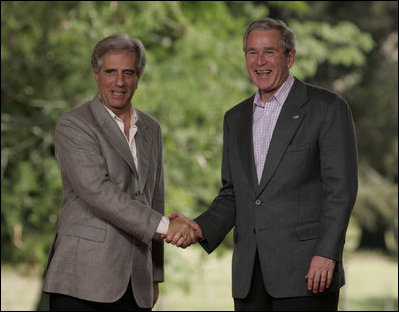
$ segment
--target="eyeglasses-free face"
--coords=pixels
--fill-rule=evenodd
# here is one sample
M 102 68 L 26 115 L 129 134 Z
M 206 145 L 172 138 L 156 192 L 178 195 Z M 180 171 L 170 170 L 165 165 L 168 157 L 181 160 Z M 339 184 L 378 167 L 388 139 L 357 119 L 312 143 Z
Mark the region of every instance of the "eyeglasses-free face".
M 251 80 L 259 89 L 261 91 L 262 101 L 265 102 L 275 93 L 288 77 L 289 73 L 289 69 L 293 66 L 295 58 L 296 51 L 292 50 L 287 54 L 284 53 L 282 45 L 280 32 L 277 30 L 271 29 L 269 30 L 253 30 L 249 35 L 247 41 L 247 51 L 245 55 L 248 73 Z

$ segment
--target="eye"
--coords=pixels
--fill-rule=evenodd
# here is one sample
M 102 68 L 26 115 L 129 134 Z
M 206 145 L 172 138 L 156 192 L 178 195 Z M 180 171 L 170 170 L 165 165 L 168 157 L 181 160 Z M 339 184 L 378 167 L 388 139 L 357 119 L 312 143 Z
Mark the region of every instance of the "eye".
M 135 75 L 135 71 L 129 70 L 123 72 L 124 76 L 131 77 Z
M 107 69 L 104 71 L 106 75 L 113 75 L 115 72 L 115 70 L 111 69 Z

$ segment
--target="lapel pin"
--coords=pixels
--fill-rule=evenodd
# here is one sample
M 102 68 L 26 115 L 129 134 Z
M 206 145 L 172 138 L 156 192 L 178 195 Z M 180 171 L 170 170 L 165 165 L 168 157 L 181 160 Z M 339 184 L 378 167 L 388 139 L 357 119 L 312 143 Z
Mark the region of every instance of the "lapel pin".
M 299 119 L 299 115 L 295 115 L 294 114 L 293 119 Z

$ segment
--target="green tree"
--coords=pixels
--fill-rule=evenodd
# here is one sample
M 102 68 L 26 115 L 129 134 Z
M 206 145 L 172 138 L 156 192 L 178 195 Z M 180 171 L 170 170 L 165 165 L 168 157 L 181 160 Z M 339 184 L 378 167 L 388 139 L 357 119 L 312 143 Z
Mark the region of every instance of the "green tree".
M 269 15 L 272 4 L 260 5 L 256 2 L 154 1 L 33 1 L 2 1 L 1 6 L 1 91 L 2 197 L 1 225 L 2 261 L 28 261 L 44 263 L 57 221 L 58 208 L 62 198 L 58 165 L 54 158 L 53 134 L 55 122 L 61 113 L 93 97 L 96 92 L 96 85 L 90 70 L 90 54 L 95 42 L 112 33 L 125 32 L 142 40 L 147 49 L 148 65 L 133 100 L 133 104 L 153 115 L 161 122 L 164 138 L 164 147 L 167 213 L 178 211 L 192 217 L 205 210 L 217 192 L 220 185 L 220 170 L 223 114 L 228 109 L 256 91 L 247 76 L 242 48 L 242 35 L 249 21 Z M 323 64 L 340 67 L 363 68 L 366 53 L 373 47 L 372 37 L 350 22 L 298 21 L 299 17 L 309 13 L 310 5 L 304 2 L 284 2 L 277 5 L 288 14 L 288 23 L 298 34 L 298 57 L 295 67 L 295 76 L 309 80 Z M 225 245 L 232 244 L 228 238 Z

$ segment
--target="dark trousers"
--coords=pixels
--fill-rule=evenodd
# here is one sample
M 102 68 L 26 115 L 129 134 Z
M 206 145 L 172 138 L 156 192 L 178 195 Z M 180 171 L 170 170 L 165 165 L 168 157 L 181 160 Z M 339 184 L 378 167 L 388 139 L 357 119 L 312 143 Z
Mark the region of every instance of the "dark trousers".
M 265 289 L 259 261 L 258 253 L 256 256 L 250 291 L 246 298 L 242 299 L 234 298 L 235 311 L 337 311 L 338 306 L 339 292 L 329 292 L 312 296 L 284 298 L 274 298 L 269 295 Z
M 49 300 L 50 311 L 151 311 L 151 309 L 140 308 L 137 304 L 134 298 L 133 293 L 130 281 L 128 287 L 124 295 L 120 299 L 115 302 L 109 303 L 103 303 L 95 302 L 84 300 L 61 294 L 51 293 Z

